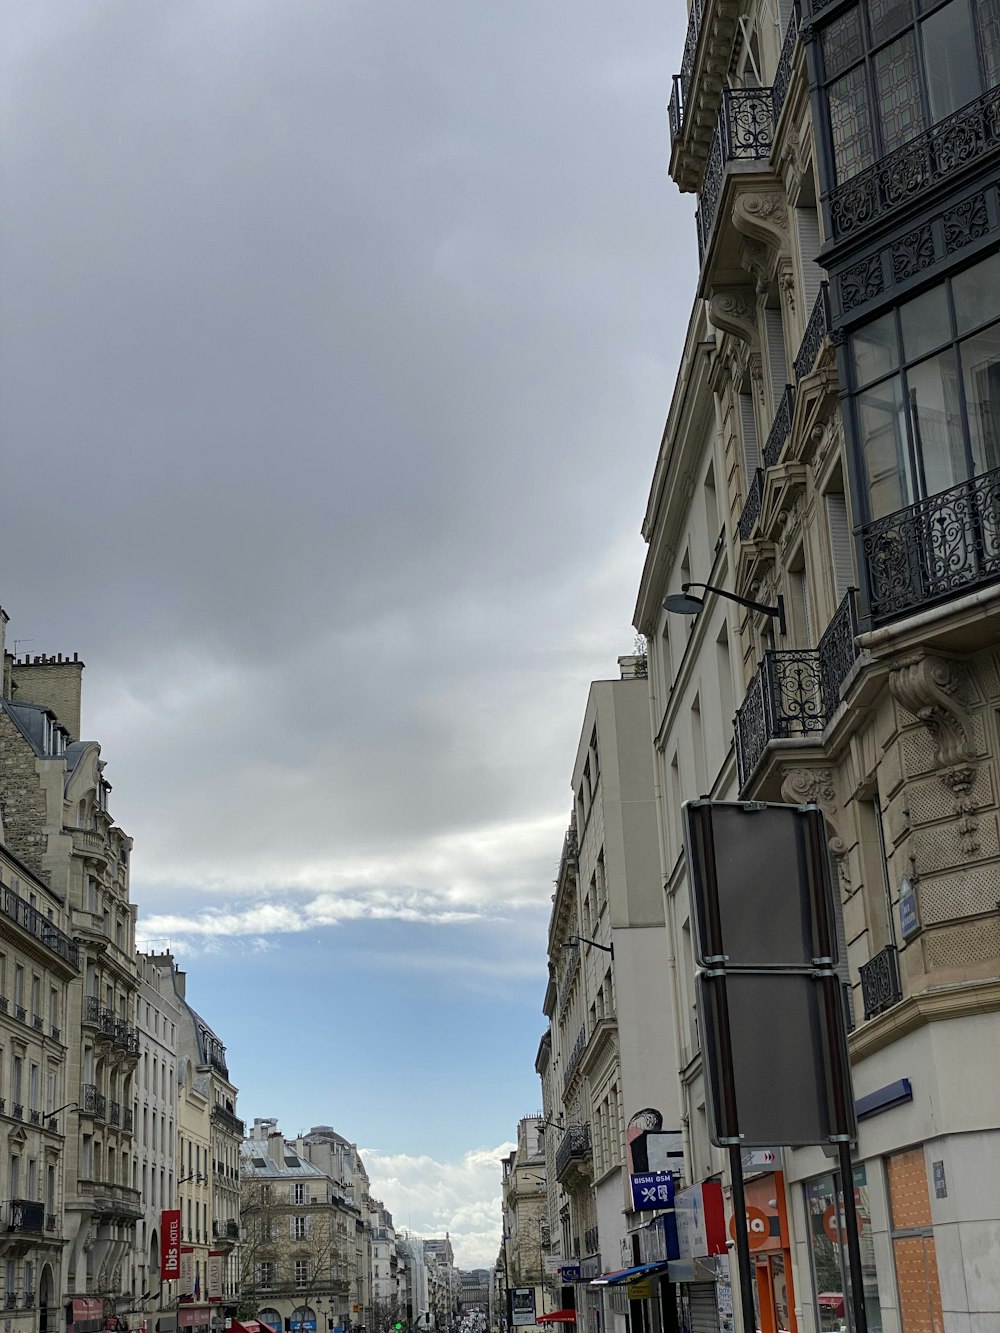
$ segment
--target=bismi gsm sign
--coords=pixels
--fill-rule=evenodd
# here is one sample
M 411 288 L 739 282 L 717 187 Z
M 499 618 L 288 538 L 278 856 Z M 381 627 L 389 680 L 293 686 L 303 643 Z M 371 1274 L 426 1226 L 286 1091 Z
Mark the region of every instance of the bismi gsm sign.
M 180 1210 L 162 1210 L 161 1215 L 161 1280 L 177 1280 L 180 1275 L 180 1243 L 181 1237 Z

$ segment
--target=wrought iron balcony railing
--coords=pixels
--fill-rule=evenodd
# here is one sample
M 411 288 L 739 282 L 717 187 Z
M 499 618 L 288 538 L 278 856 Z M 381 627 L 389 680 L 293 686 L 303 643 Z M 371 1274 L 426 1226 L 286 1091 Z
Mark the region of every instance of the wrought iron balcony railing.
M 736 715 L 735 732 L 739 784 L 742 789 L 756 770 L 769 743 L 776 739 L 808 738 L 822 733 L 839 703 L 841 687 L 859 653 L 856 642 L 856 616 L 853 588 L 843 599 L 816 649 L 767 650 Z
M 44 1229 L 44 1203 L 22 1199 L 12 1199 L 6 1203 L 4 1210 L 6 1226 L 9 1231 L 25 1232 L 23 1231 L 40 1232 Z
M 878 624 L 956 594 L 1000 578 L 1000 468 L 962 483 L 867 525 L 861 537 L 869 606 L 873 623 Z
M 109 1123 L 113 1126 L 120 1126 L 121 1118 L 121 1108 L 120 1103 L 113 1101 L 110 1104 L 110 1114 Z
M 82 1086 L 81 1093 L 80 1109 L 83 1113 L 92 1115 L 103 1120 L 106 1115 L 106 1097 L 98 1092 L 96 1085 L 86 1084 Z
M 820 349 L 831 328 L 828 284 L 823 282 L 806 326 L 800 346 L 792 364 L 796 382 L 812 372 Z
M 676 141 L 680 136 L 683 123 L 683 105 L 681 75 L 673 75 L 671 93 L 668 105 L 668 113 L 671 142 Z
M 0 892 L 0 911 L 38 939 L 76 970 L 79 966 L 79 946 L 39 911 L 6 885 Z
M 235 1136 L 242 1139 L 245 1133 L 245 1122 L 225 1107 L 220 1105 L 214 1105 L 211 1111 L 211 1119 Z
M 717 123 L 703 178 L 697 215 L 697 227 L 701 256 L 707 251 L 725 181 L 726 165 L 733 161 L 768 161 L 773 141 L 773 125 L 770 87 L 755 89 L 725 89 Z
M 572 1124 L 568 1127 L 556 1151 L 555 1160 L 555 1171 L 557 1179 L 561 1179 L 570 1163 L 591 1155 L 591 1134 L 589 1122 Z
M 769 433 L 763 449 L 763 460 L 766 468 L 774 467 L 778 463 L 781 453 L 790 434 L 795 392 L 793 385 L 786 385 L 783 392 Z
M 777 127 L 791 81 L 792 60 L 798 34 L 798 14 L 793 6 L 785 32 L 778 64 L 771 89 L 772 115 L 774 125 Z
M 829 193 L 828 204 L 833 239 L 839 239 L 875 222 L 901 204 L 919 195 L 971 162 L 978 160 L 1000 149 L 1000 86 L 997 86 L 864 170 L 836 187 Z
M 134 1113 L 132 1109 L 128 1108 L 123 1108 L 122 1113 L 122 1130 L 127 1133 L 132 1133 L 134 1128 Z
M 234 1219 L 229 1219 L 224 1221 L 215 1219 L 212 1224 L 213 1238 L 218 1239 L 228 1239 L 235 1240 L 239 1239 L 239 1223 Z
M 688 102 L 701 30 L 701 24 L 705 0 L 693 0 L 690 11 L 682 57 L 680 74 L 676 76 L 680 95 L 680 114 L 678 118 L 678 134 L 683 124 L 683 109 Z
M 569 1085 L 582 1058 L 586 1045 L 586 1028 L 584 1024 L 579 1032 L 565 1067 L 563 1078 L 563 1087 L 564 1091 Z
M 587 1255 L 596 1254 L 599 1250 L 599 1228 L 595 1226 L 586 1230 L 584 1234 L 584 1248 Z
M 746 500 L 738 522 L 738 530 L 741 541 L 749 541 L 761 511 L 763 493 L 764 475 L 763 469 L 757 468 L 755 472 L 749 488 Z
M 902 993 L 896 948 L 890 944 L 859 968 L 865 1019 L 872 1018 L 902 1001 Z

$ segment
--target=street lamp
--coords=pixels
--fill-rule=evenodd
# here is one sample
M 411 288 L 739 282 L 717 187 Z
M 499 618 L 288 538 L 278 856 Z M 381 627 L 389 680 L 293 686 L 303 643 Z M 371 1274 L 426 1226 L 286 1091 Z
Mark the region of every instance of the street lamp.
M 46 1114 L 46 1118 L 48 1122 L 48 1128 L 51 1130 L 56 1130 L 56 1116 L 64 1110 L 75 1109 L 79 1109 L 79 1103 L 74 1101 L 65 1104 Z
M 208 1177 L 200 1172 L 196 1172 L 180 1178 L 176 1182 L 177 1187 L 192 1180 L 197 1184 L 208 1184 Z
M 774 607 L 745 598 L 721 588 L 703 583 L 684 582 L 681 586 L 682 590 L 681 594 L 669 594 L 662 602 L 663 609 L 676 614 L 689 615 L 698 614 L 704 607 L 705 598 L 689 593 L 690 588 L 697 587 L 777 619 L 779 632 L 783 637 L 786 633 L 786 626 L 783 597 L 778 595 Z
M 581 943 L 598 949 L 608 953 L 614 958 L 614 951 L 613 944 L 603 944 L 591 939 L 585 938 L 578 935 L 573 935 L 565 942 L 560 946 L 564 948 L 575 947 Z

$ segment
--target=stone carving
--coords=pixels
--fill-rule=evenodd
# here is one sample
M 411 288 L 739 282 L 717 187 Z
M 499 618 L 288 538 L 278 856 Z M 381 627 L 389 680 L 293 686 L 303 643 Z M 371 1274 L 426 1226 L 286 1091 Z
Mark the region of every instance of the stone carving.
M 829 830 L 828 849 L 837 869 L 843 894 L 849 892 L 851 883 L 847 852 L 848 848 L 837 812 L 837 803 L 832 769 L 812 768 L 785 768 L 783 772 L 781 791 L 782 800 L 791 804 L 816 804 L 822 812 Z
M 765 407 L 765 386 L 762 359 L 759 355 L 755 354 L 748 359 L 748 368 L 751 380 L 754 386 L 761 408 Z
M 715 327 L 751 345 L 755 345 L 757 340 L 756 313 L 756 303 L 747 290 L 743 289 L 717 290 L 709 300 L 709 318 Z
M 975 756 L 972 721 L 961 701 L 971 685 L 966 665 L 958 661 L 930 654 L 917 653 L 892 665 L 889 680 L 890 690 L 895 698 L 921 721 L 931 734 L 935 745 L 935 765 L 940 768 L 952 768 L 964 765 Z
M 743 234 L 761 242 L 780 253 L 785 253 L 788 249 L 787 207 L 783 192 L 775 191 L 739 194 L 734 203 L 732 217 L 734 228 Z
M 796 307 L 795 299 L 796 287 L 793 269 L 790 264 L 783 264 L 778 277 L 778 287 L 788 306 L 790 313 L 794 315 Z
M 952 793 L 955 799 L 955 813 L 959 816 L 958 829 L 960 845 L 964 854 L 971 857 L 981 848 L 977 838 L 978 820 L 973 817 L 978 809 L 978 805 L 971 795 L 976 773 L 976 769 L 968 765 L 954 767 L 942 775 L 941 779 L 943 783 Z

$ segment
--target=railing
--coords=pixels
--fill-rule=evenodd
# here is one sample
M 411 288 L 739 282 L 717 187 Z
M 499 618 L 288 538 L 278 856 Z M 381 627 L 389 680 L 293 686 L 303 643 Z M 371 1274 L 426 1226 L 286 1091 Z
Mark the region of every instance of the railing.
M 820 349 L 831 328 L 829 308 L 829 291 L 827 282 L 823 282 L 808 321 L 797 353 L 792 364 L 796 383 L 812 372 Z
M 584 1024 L 581 1028 L 565 1067 L 563 1079 L 563 1087 L 564 1091 L 569 1085 L 582 1058 L 586 1045 L 586 1029 Z
M 852 586 L 847 592 L 819 641 L 816 651 L 819 663 L 821 699 L 827 722 L 839 705 L 842 685 L 859 655 L 859 651 L 856 640 L 858 632 L 856 608 L 856 590 Z
M 213 1237 L 217 1239 L 231 1239 L 235 1240 L 239 1239 L 239 1223 L 234 1219 L 229 1219 L 225 1221 L 213 1220 L 212 1226 Z
M 856 641 L 857 628 L 854 589 L 849 589 L 815 649 L 767 651 L 736 714 L 735 731 L 739 783 L 742 789 L 753 774 L 771 740 L 809 737 L 822 732 L 839 703 L 843 683 L 859 653 Z
M 39 1110 L 35 1109 L 29 1109 L 29 1123 L 36 1125 L 40 1124 L 40 1120 L 41 1118 Z
M 51 1025 L 50 1032 L 51 1037 L 57 1042 L 61 1040 L 61 1028 L 55 1025 Z
M 124 1019 L 116 1018 L 114 1022 L 113 1035 L 113 1040 L 115 1044 L 130 1054 L 139 1055 L 139 1039 L 138 1030 L 131 1027 Z
M 877 624 L 953 594 L 1000 578 L 1000 468 L 965 482 L 869 524 L 863 529 L 862 546 L 869 605 L 873 622 Z
M 83 998 L 82 1021 L 89 1024 L 100 1025 L 101 1023 L 102 1007 L 97 996 L 93 995 L 85 995 Z
M 13 1118 L 20 1120 L 23 1120 L 23 1104 L 18 1102 L 13 1102 L 11 1110 Z
M 5 1291 L 4 1308 L 8 1310 L 17 1309 L 17 1293 L 13 1291 Z
M 580 951 L 578 947 L 573 947 L 567 951 L 567 961 L 560 989 L 559 1000 L 560 1018 L 564 1014 L 569 1002 L 573 981 L 580 967 Z
M 763 493 L 764 470 L 759 468 L 755 470 L 738 524 L 738 530 L 741 541 L 749 541 L 761 510 Z
M 901 1001 L 902 995 L 898 964 L 898 956 L 895 946 L 889 945 L 859 968 L 865 1019 L 871 1018 L 890 1008 Z
M 0 893 L 0 911 L 39 940 L 73 967 L 79 969 L 79 950 L 77 944 L 29 903 L 5 885 Z
M 570 1162 L 588 1156 L 591 1151 L 591 1140 L 590 1123 L 575 1123 L 568 1127 L 556 1151 L 555 1160 L 555 1171 L 557 1179 L 561 1179 Z
M 55 1215 L 50 1214 L 46 1214 L 45 1219 L 45 1231 L 55 1231 L 57 1228 L 57 1220 Z
M 724 183 L 726 165 L 731 161 L 768 161 L 773 141 L 773 126 L 770 88 L 755 89 L 725 89 L 714 136 L 707 161 L 700 195 L 697 222 L 700 251 L 703 256 L 707 249 Z
M 121 1118 L 121 1108 L 120 1103 L 113 1101 L 110 1104 L 110 1112 L 109 1123 L 113 1126 L 120 1126 Z
M 134 1128 L 134 1113 L 132 1109 L 128 1108 L 124 1108 L 122 1114 L 122 1130 L 127 1133 L 132 1133 Z
M 593 1226 L 585 1231 L 584 1236 L 584 1247 L 586 1255 L 591 1255 L 599 1252 L 599 1226 Z
M 690 11 L 682 57 L 680 73 L 676 78 L 680 89 L 680 101 L 682 110 L 688 102 L 700 35 L 703 10 L 703 0 L 693 0 Z M 678 130 L 681 126 L 683 120 L 678 120 Z
M 790 434 L 795 392 L 793 385 L 785 385 L 770 431 L 763 447 L 763 460 L 766 468 L 774 467 L 778 463 L 781 453 Z
M 209 1063 L 226 1077 L 228 1078 L 228 1068 L 224 1057 L 213 1051 L 209 1057 Z
M 29 1310 L 33 1309 L 35 1304 L 35 1291 L 27 1290 L 23 1293 L 22 1304 L 22 1308 Z
M 41 1232 L 44 1228 L 44 1205 L 40 1202 L 22 1199 L 13 1199 L 8 1201 L 4 1209 L 6 1226 L 9 1231 L 24 1231 Z
M 785 32 L 779 59 L 771 89 L 771 99 L 773 123 L 777 126 L 790 84 L 792 60 L 798 33 L 798 14 L 793 6 Z
M 106 1114 L 106 1098 L 100 1093 L 95 1085 L 86 1084 L 82 1086 L 80 1108 L 83 1113 L 93 1115 L 103 1120 Z
M 834 239 L 849 235 L 859 228 L 868 226 L 902 203 L 918 195 L 971 162 L 990 154 L 1000 146 L 1000 87 L 994 87 L 985 94 L 832 190 L 829 196 L 829 212 Z
M 231 1111 L 220 1105 L 213 1105 L 211 1112 L 211 1119 L 219 1124 L 232 1134 L 242 1139 L 245 1133 L 245 1125 L 243 1120 L 238 1117 Z
M 668 114 L 670 133 L 672 143 L 679 138 L 682 130 L 684 109 L 681 76 L 673 75 L 671 93 L 668 105 Z
M 32 1027 L 37 1031 L 41 1032 L 44 1027 L 44 1021 L 41 1015 L 33 1013 L 32 1016 Z
M 22 1023 L 26 1022 L 26 1018 L 27 1016 L 25 1007 L 19 1004 L 15 1004 L 14 1014 L 16 1019 Z

